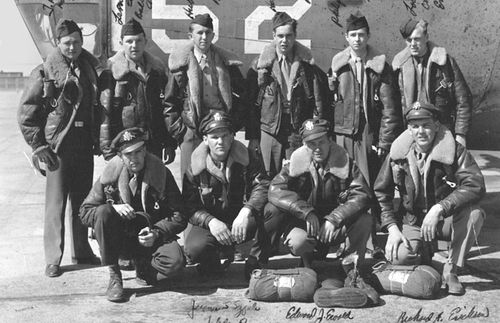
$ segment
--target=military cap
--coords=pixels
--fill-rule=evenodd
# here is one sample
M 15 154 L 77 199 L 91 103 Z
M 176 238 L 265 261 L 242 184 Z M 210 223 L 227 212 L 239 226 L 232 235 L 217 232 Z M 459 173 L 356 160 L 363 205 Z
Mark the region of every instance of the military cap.
M 207 13 L 205 14 L 199 14 L 194 17 L 191 22 L 191 24 L 197 24 L 213 30 L 213 24 L 211 16 Z
M 292 24 L 295 20 L 289 16 L 286 12 L 276 12 L 272 19 L 272 27 L 274 31 L 277 27 L 282 26 L 288 24 Z
M 347 19 L 346 24 L 346 32 L 352 31 L 353 30 L 357 30 L 362 28 L 366 28 L 366 29 L 369 34 L 369 26 L 367 21 L 365 17 L 358 11 L 355 15 L 351 14 Z
M 410 36 L 416 27 L 418 23 L 418 21 L 410 18 L 410 19 L 404 22 L 400 27 L 400 32 L 403 38 L 406 39 Z
M 199 128 L 199 132 L 203 135 L 210 133 L 217 129 L 226 128 L 230 130 L 230 131 L 234 131 L 230 115 L 223 111 L 212 111 L 204 117 L 200 123 Z
M 111 148 L 116 152 L 126 153 L 131 152 L 138 149 L 144 145 L 146 140 L 144 131 L 141 128 L 136 127 L 132 128 L 129 128 L 122 131 L 114 138 L 111 144 Z
M 137 35 L 142 33 L 146 34 L 142 26 L 138 21 L 133 18 L 131 18 L 122 26 L 121 31 L 121 38 L 122 38 L 127 35 Z
M 330 124 L 327 120 L 321 119 L 309 119 L 304 121 L 299 131 L 302 138 L 305 141 L 316 139 L 326 134 L 330 131 Z
M 405 116 L 407 121 L 423 119 L 432 118 L 430 119 L 435 119 L 437 120 L 439 116 L 439 110 L 433 105 L 429 103 L 424 103 L 416 101 L 413 105 L 411 109 L 407 111 Z
M 80 28 L 75 21 L 65 19 L 67 20 L 62 20 L 57 24 L 56 29 L 56 38 L 59 39 L 65 36 L 67 36 L 75 32 L 78 32 L 82 38 L 82 32 Z

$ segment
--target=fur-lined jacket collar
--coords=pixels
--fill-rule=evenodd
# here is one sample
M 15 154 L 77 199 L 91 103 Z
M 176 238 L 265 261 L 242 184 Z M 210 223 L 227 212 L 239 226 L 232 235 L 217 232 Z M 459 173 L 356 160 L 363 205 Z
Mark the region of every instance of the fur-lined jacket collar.
M 143 78 L 142 74 L 136 69 L 136 65 L 127 58 L 124 51 L 120 50 L 113 56 L 109 58 L 108 63 L 108 68 L 110 68 L 113 74 L 113 77 L 117 80 L 123 79 L 128 73 L 132 73 L 141 79 Z M 151 70 L 155 70 L 161 73 L 165 73 L 165 67 L 163 63 L 157 58 L 145 51 L 143 55 L 144 62 L 145 66 L 145 73 L 149 74 Z
M 333 141 L 330 146 L 330 152 L 325 171 L 328 172 L 341 179 L 347 179 L 349 175 L 349 157 L 346 150 L 335 143 Z M 290 176 L 297 177 L 305 173 L 310 172 L 312 175 L 316 173 L 312 171 L 315 167 L 312 158 L 312 151 L 305 145 L 293 152 L 290 159 L 289 170 Z
M 431 152 L 427 158 L 429 160 L 433 160 L 447 165 L 451 165 L 454 162 L 456 146 L 454 138 L 450 130 L 441 125 L 436 135 Z M 408 129 L 402 133 L 393 143 L 390 150 L 390 156 L 392 160 L 406 159 L 414 142 L 411 132 Z
M 145 162 L 145 169 L 141 187 L 141 199 L 145 212 L 147 209 L 145 204 L 147 191 L 151 187 L 158 192 L 160 197 L 165 196 L 165 184 L 166 170 L 162 162 L 155 156 L 149 153 L 146 153 Z M 114 156 L 106 166 L 100 180 L 103 186 L 117 184 L 121 199 L 125 203 L 131 204 L 132 199 L 131 192 L 129 186 L 130 176 L 128 171 L 122 160 L 119 156 Z
M 46 74 L 47 74 L 45 78 L 55 80 L 57 86 L 62 86 L 66 81 L 68 75 L 71 75 L 70 70 L 70 65 L 67 59 L 63 56 L 58 47 L 56 47 L 47 57 L 44 63 L 44 69 Z M 80 70 L 85 71 L 86 75 L 92 78 L 91 81 L 94 84 L 96 78 L 95 75 L 96 75 L 94 71 L 99 70 L 99 61 L 91 54 L 86 50 L 82 48 L 82 52 L 77 60 Z
M 179 74 L 186 74 L 188 82 L 189 99 L 194 113 L 187 113 L 193 117 L 192 123 L 197 126 L 198 119 L 202 114 L 202 100 L 201 96 L 202 90 L 202 73 L 198 62 L 194 54 L 194 45 L 192 41 L 189 41 L 170 54 L 168 67 L 175 77 Z M 214 45 L 211 45 L 211 50 L 213 53 L 215 73 L 217 73 L 217 84 L 219 88 L 221 98 L 228 113 L 232 108 L 232 90 L 231 77 L 228 66 L 239 66 L 243 63 L 238 60 L 234 54 L 227 51 Z
M 365 67 L 370 69 L 374 71 L 375 73 L 380 74 L 383 72 L 385 66 L 386 60 L 386 56 L 377 52 L 374 48 L 368 45 L 367 48 L 367 53 Z M 340 69 L 344 66 L 348 64 L 351 57 L 351 51 L 350 47 L 348 47 L 337 54 L 333 57 L 331 66 L 332 72 L 336 75 Z
M 266 75 L 272 72 L 282 88 L 285 81 L 282 77 L 280 70 L 279 64 L 274 62 L 278 62 L 278 55 L 276 51 L 276 42 L 274 41 L 266 45 L 262 51 L 257 61 L 258 81 L 259 86 L 265 85 L 267 79 Z M 292 64 L 291 62 L 290 71 L 289 84 L 287 84 L 288 92 L 286 97 L 291 98 L 291 92 L 297 79 L 300 65 L 303 62 L 313 65 L 315 64 L 314 59 L 312 56 L 311 50 L 298 42 L 296 42 L 294 46 L 294 58 Z
M 186 43 L 179 46 L 177 50 L 173 51 L 170 55 L 168 63 L 170 70 L 174 73 L 184 68 L 189 67 L 189 63 L 191 56 L 193 56 L 194 45 L 192 41 L 186 41 Z M 220 61 L 224 63 L 225 66 L 240 66 L 244 64 L 239 60 L 235 54 L 217 46 L 212 43 L 211 50 L 215 53 L 216 61 L 220 58 Z
M 246 167 L 249 165 L 249 155 L 248 150 L 240 141 L 234 140 L 231 147 L 227 162 L 226 169 L 226 177 L 229 181 L 230 176 L 229 172 L 232 164 L 234 163 L 238 163 Z M 209 158 L 209 148 L 203 141 L 193 152 L 191 158 L 191 164 L 193 175 L 196 176 L 202 173 L 202 171 L 206 169 L 210 172 L 210 171 L 207 167 L 207 158 Z
M 443 66 L 447 63 L 447 53 L 445 48 L 438 46 L 432 42 L 429 41 L 428 44 L 430 53 L 429 58 L 429 64 L 434 63 Z M 411 55 L 410 51 L 408 47 L 407 47 L 397 54 L 395 56 L 392 63 L 394 71 L 400 69 L 407 61 L 411 59 Z

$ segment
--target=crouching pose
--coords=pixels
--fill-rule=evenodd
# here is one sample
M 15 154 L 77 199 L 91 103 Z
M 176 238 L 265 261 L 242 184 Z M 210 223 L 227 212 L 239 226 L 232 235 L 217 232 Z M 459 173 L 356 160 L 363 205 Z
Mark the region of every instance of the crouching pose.
M 199 270 L 202 275 L 209 275 L 224 269 L 220 262 L 220 253 L 226 254 L 230 260 L 234 255 L 234 245 L 252 239 L 257 232 L 256 240 L 251 250 L 246 269 L 246 279 L 252 267 L 256 267 L 259 261 L 263 263 L 267 262 L 267 247 L 266 240 L 259 235 L 264 232 L 261 219 L 263 210 L 267 200 L 269 181 L 264 174 L 262 165 L 258 163 L 249 164 L 249 153 L 247 148 L 240 142 L 234 139 L 234 133 L 230 115 L 221 111 L 215 111 L 210 113 L 201 121 L 199 131 L 203 136 L 203 141 L 193 152 L 191 158 L 191 165 L 184 176 L 183 187 L 183 196 L 186 207 L 187 214 L 193 227 L 186 238 L 185 247 L 186 255 L 194 262 L 199 264 Z
M 464 289 L 457 278 L 457 266 L 463 267 L 468 252 L 479 234 L 485 216 L 484 211 L 476 205 L 485 192 L 484 178 L 474 159 L 464 146 L 455 141 L 450 131 L 438 121 L 440 111 L 432 105 L 416 102 L 406 115 L 408 129 L 395 140 L 374 185 L 374 190 L 382 209 L 382 228 L 389 232 L 385 256 L 395 264 L 425 264 L 430 265 L 437 239 L 451 240 L 448 258 L 443 269 L 443 282 L 447 285 L 449 294 L 464 294 Z M 393 204 L 395 186 L 398 190 L 401 198 L 399 206 L 395 211 Z
M 300 130 L 304 145 L 292 153 L 290 161 L 272 181 L 269 190 L 269 203 L 266 207 L 266 218 L 279 218 L 286 235 L 285 242 L 293 254 L 301 257 L 305 267 L 310 267 L 315 254 L 322 258 L 326 257 L 330 245 L 338 245 L 346 240 L 346 253 L 358 252 L 359 261 L 363 261 L 366 248 L 366 243 L 371 231 L 372 217 L 366 213 L 370 205 L 371 197 L 370 190 L 364 177 L 353 161 L 348 155 L 345 149 L 336 144 L 329 135 L 330 126 L 328 121 L 321 119 L 309 119 L 304 122 Z
M 125 300 L 121 273 L 118 264 L 118 257 L 124 244 L 129 247 L 136 267 L 137 281 L 140 285 L 154 284 L 159 280 L 171 277 L 184 267 L 185 261 L 182 249 L 177 242 L 177 234 L 185 229 L 187 222 L 182 213 L 182 201 L 180 192 L 172 175 L 159 158 L 146 151 L 144 132 L 139 128 L 130 128 L 119 133 L 110 146 L 119 153 L 106 166 L 102 174 L 81 206 L 80 217 L 85 225 L 94 228 L 101 254 L 102 264 L 109 266 L 110 280 L 106 295 L 109 301 L 118 302 Z

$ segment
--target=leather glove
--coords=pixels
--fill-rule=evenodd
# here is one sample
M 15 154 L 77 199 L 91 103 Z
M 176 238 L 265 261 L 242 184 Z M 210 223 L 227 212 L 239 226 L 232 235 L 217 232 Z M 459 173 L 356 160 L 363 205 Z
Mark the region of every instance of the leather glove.
M 33 157 L 39 159 L 37 160 L 46 164 L 49 171 L 54 171 L 58 169 L 59 168 L 59 164 L 57 156 L 48 145 L 44 145 L 39 147 L 33 151 Z

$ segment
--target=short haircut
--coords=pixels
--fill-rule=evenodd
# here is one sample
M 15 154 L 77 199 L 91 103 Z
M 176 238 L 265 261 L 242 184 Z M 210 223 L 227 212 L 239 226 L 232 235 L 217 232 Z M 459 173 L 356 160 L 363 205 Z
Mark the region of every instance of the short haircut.
M 297 27 L 298 23 L 297 20 L 293 19 L 294 20 L 290 22 L 280 26 L 275 26 L 277 27 L 273 28 L 273 32 L 275 32 L 277 28 L 285 25 L 291 25 L 292 27 L 293 32 L 296 34 L 297 32 Z

